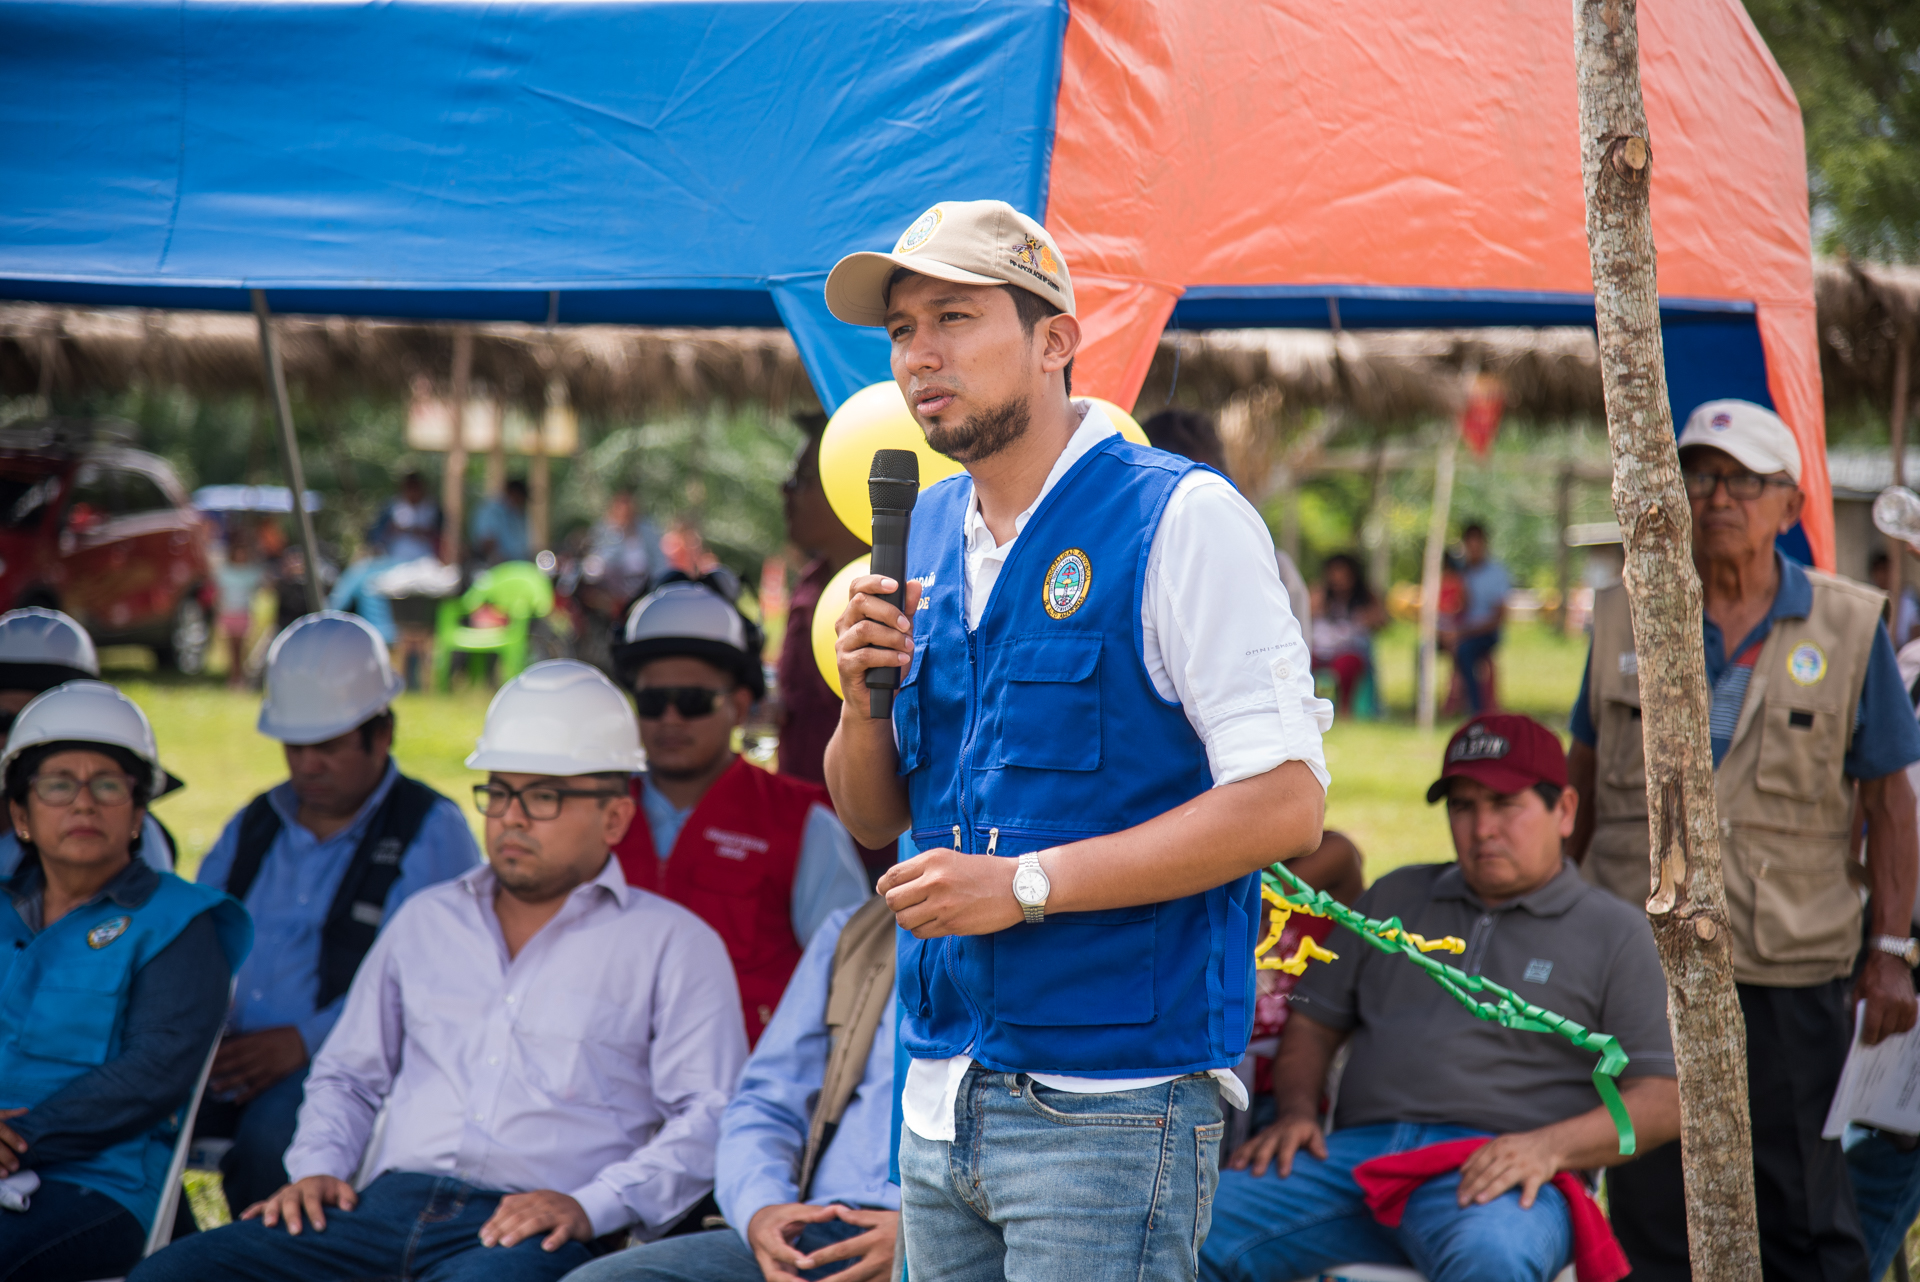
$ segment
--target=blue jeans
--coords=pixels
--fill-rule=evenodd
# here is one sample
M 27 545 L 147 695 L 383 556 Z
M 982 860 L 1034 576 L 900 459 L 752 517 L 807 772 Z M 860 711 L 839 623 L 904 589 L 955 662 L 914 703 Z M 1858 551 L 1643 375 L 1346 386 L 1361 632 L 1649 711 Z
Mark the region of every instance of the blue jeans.
M 148 1232 L 132 1213 L 108 1195 L 63 1181 L 47 1180 L 31 1196 L 25 1213 L 0 1209 L 0 1282 L 81 1282 L 121 1275 L 140 1259 Z
M 350 1279 L 407 1279 L 411 1282 L 554 1282 L 592 1258 L 586 1244 L 572 1241 L 553 1253 L 542 1250 L 540 1234 L 509 1247 L 483 1247 L 477 1234 L 504 1194 L 467 1185 L 452 1177 L 388 1171 L 363 1190 L 354 1211 L 327 1210 L 325 1231 L 315 1232 L 310 1223 L 298 1237 L 253 1219 L 192 1235 L 147 1259 L 130 1274 L 128 1282 L 340 1282 Z
M 1201 1074 L 1134 1091 L 1079 1094 L 1038 1086 L 1025 1074 L 999 1074 L 976 1066 L 968 1072 L 957 1101 L 954 1143 L 929 1141 L 902 1129 L 900 1167 L 908 1274 L 913 1282 L 1129 1282 L 1196 1277 L 1198 1249 L 1207 1236 L 1223 1131 L 1217 1083 Z
M 1487 710 L 1490 692 L 1482 688 L 1477 670 L 1479 661 L 1490 656 L 1500 641 L 1500 633 L 1493 633 L 1461 638 L 1455 643 L 1454 654 L 1455 669 L 1459 672 L 1471 715 L 1477 715 Z
M 604 1256 L 570 1275 L 567 1282 L 763 1282 L 763 1272 L 740 1232 L 728 1228 L 659 1240 Z M 859 1226 L 836 1220 L 805 1226 L 795 1244 L 804 1255 L 868 1231 Z M 836 1261 L 797 1275 L 811 1282 L 852 1267 L 854 1260 Z
M 1382 1263 L 1416 1268 L 1432 1282 L 1546 1282 L 1567 1266 L 1571 1251 L 1571 1225 L 1564 1196 L 1552 1186 L 1542 1187 L 1532 1209 L 1523 1209 L 1516 1189 L 1485 1205 L 1462 1208 L 1457 1204 L 1458 1172 L 1437 1176 L 1410 1197 L 1400 1226 L 1391 1230 L 1375 1221 L 1351 1172 L 1359 1163 L 1375 1157 L 1486 1133 L 1457 1126 L 1383 1124 L 1336 1131 L 1327 1137 L 1329 1157 L 1324 1162 L 1302 1149 L 1295 1157 L 1291 1176 L 1283 1179 L 1272 1168 L 1263 1177 L 1231 1169 L 1223 1171 L 1213 1210 L 1214 1229 L 1201 1255 L 1201 1276 L 1209 1282 L 1289 1282 L 1343 1263 Z
M 1845 1152 L 1866 1249 L 1871 1259 L 1869 1278 L 1878 1279 L 1885 1277 L 1908 1229 L 1920 1215 L 1920 1148 L 1902 1152 L 1880 1131 L 1868 1131 Z

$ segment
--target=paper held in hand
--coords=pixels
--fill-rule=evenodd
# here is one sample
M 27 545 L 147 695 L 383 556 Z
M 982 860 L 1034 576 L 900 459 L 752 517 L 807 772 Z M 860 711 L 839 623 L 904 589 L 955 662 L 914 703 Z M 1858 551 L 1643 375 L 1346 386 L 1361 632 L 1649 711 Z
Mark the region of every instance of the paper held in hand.
M 1825 1139 L 1839 1139 L 1849 1122 L 1907 1135 L 1920 1135 L 1920 1028 L 1885 1038 L 1878 1045 L 1866 1046 L 1860 1040 L 1865 1002 L 1857 1004 L 1855 1036 L 1822 1133 Z

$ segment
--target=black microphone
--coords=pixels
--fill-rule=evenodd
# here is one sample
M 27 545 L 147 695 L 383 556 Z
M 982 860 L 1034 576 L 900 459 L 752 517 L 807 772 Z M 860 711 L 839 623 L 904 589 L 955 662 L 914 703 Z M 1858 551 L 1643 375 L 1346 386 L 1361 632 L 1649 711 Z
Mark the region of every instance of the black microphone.
M 916 502 L 919 485 L 918 455 L 912 450 L 881 449 L 874 452 L 869 479 L 870 504 L 873 514 L 871 572 L 895 580 L 898 589 L 882 598 L 903 611 L 906 583 L 906 551 L 912 510 Z M 875 719 L 890 719 L 893 695 L 902 673 L 897 667 L 870 668 L 865 675 L 870 694 L 870 715 Z

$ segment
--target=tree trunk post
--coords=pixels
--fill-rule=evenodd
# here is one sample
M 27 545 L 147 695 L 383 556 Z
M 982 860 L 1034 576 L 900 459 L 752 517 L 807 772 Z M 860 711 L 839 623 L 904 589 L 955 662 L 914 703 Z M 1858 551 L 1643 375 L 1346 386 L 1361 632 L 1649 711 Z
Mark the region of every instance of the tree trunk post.
M 1434 727 L 1438 700 L 1437 681 L 1437 629 L 1444 552 L 1450 513 L 1458 438 L 1457 424 L 1448 423 L 1438 446 L 1434 489 L 1428 534 L 1423 559 L 1422 589 L 1418 631 L 1416 689 L 1416 722 L 1422 734 L 1430 733 Z
M 470 396 L 470 385 L 473 357 L 473 330 L 463 324 L 454 330 L 450 390 L 452 405 L 453 435 L 449 448 L 443 480 L 442 504 L 442 561 L 458 566 L 462 563 L 465 519 L 465 485 L 468 462 L 465 426 Z
M 1889 419 L 1892 485 L 1906 486 L 1906 432 L 1910 394 L 1910 373 L 1913 330 L 1904 324 L 1896 337 Z M 1903 540 L 1888 537 L 1889 565 L 1890 627 L 1896 651 L 1910 639 L 1900 633 L 1908 551 Z
M 1639 76 L 1635 0 L 1576 0 L 1573 7 L 1585 194 L 1600 357 L 1613 465 L 1613 499 L 1625 546 L 1624 580 L 1632 613 L 1642 707 L 1651 846 L 1648 912 L 1666 975 L 1681 1104 L 1685 1189 L 1692 1274 L 1703 1282 L 1747 1282 L 1760 1278 L 1743 1019 L 1733 984 L 1708 720 L 1709 703 L 1702 644 L 1702 591 L 1691 557 L 1691 512 L 1681 482 L 1664 366 L 1649 199 L 1652 161 Z

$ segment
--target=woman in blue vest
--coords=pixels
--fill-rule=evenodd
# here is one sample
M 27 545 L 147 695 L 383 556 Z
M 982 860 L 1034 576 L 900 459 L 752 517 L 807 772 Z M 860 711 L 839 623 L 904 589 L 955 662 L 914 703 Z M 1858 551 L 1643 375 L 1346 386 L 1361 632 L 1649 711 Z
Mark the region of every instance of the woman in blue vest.
M 44 693 L 20 711 L 0 764 L 12 830 L 25 852 L 0 904 L 0 1208 L 0 1282 L 77 1282 L 122 1274 L 138 1262 L 158 1207 L 179 1126 L 210 1047 L 226 1016 L 232 975 L 250 947 L 253 928 L 243 908 L 223 893 L 153 869 L 136 854 L 147 805 L 163 777 L 151 728 L 140 709 L 108 684 L 75 680 Z

